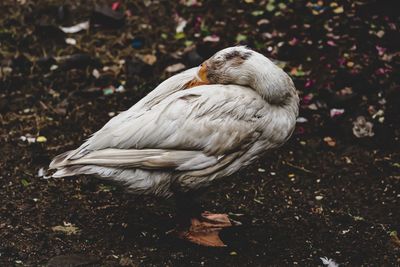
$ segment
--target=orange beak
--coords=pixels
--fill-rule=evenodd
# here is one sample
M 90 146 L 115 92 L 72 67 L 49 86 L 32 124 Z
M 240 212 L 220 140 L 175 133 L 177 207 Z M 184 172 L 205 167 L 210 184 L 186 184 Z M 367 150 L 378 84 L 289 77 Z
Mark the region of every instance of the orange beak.
M 208 84 L 209 82 L 207 78 L 207 67 L 205 63 L 202 63 L 200 67 L 200 70 L 198 72 L 198 76 L 200 79 L 200 81 Z
M 197 77 L 187 83 L 185 87 L 188 88 L 189 88 L 201 85 L 209 84 L 209 82 L 207 78 L 207 67 L 205 63 L 200 64 L 200 68 L 197 74 Z

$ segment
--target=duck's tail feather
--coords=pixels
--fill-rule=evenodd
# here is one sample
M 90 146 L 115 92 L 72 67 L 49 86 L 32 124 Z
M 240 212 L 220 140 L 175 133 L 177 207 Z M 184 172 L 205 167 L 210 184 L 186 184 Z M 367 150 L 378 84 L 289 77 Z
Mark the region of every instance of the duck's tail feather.
M 72 165 L 59 168 L 52 176 L 56 178 L 71 176 L 80 174 L 87 175 L 94 175 L 99 178 L 122 185 L 127 191 L 137 194 L 152 194 L 164 197 L 168 197 L 172 196 L 172 192 L 170 191 L 171 173 L 150 170 L 136 169 L 127 169 L 107 167 L 92 165 Z
M 70 150 L 54 157 L 49 166 L 49 169 L 56 169 L 65 165 L 65 162 L 67 158 L 73 151 L 74 150 Z
M 56 169 L 57 171 L 53 174 L 52 175 L 53 178 L 58 178 L 71 176 L 81 174 L 94 174 L 94 172 L 92 171 L 88 171 L 91 169 L 81 165 L 70 165 L 71 159 L 71 157 L 73 157 L 81 150 L 79 149 L 75 150 L 73 150 L 67 151 L 53 158 L 53 159 L 49 165 L 49 169 Z
M 213 156 L 209 156 L 200 151 L 177 150 L 155 149 L 113 149 L 110 148 L 106 149 L 93 151 L 77 159 L 73 159 L 70 155 L 74 155 L 77 151 L 68 151 L 54 158 L 49 167 L 57 170 L 52 177 L 61 177 L 70 176 L 78 174 L 92 174 L 92 168 L 88 169 L 84 166 L 95 166 L 109 168 L 134 169 L 161 170 L 169 170 L 174 169 L 178 171 L 191 171 L 203 169 L 215 165 L 218 161 L 218 157 Z
M 76 165 L 77 166 L 72 166 L 62 167 L 57 170 L 52 176 L 54 178 L 58 178 L 71 176 L 81 174 L 88 174 L 84 172 L 82 172 L 82 166 Z

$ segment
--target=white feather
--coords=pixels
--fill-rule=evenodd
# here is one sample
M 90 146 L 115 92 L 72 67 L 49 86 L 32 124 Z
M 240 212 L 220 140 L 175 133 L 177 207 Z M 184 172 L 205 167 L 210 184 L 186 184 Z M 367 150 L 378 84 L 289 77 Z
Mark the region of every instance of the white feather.
M 334 260 L 330 259 L 329 259 L 326 257 L 320 257 L 320 258 L 325 266 L 326 264 L 327 266 L 328 267 L 339 267 L 339 263 L 338 265 Z

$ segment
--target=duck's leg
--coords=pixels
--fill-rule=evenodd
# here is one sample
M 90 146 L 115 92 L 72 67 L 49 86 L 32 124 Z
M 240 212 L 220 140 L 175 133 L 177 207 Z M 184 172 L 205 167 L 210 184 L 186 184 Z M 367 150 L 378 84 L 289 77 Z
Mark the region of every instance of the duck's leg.
M 241 224 L 235 221 L 230 220 L 227 214 L 214 214 L 208 211 L 204 211 L 201 207 L 193 198 L 187 195 L 179 194 L 176 196 L 177 212 L 178 226 L 176 232 L 179 237 L 199 245 L 217 247 L 222 247 L 226 246 L 219 237 L 219 232 L 224 228 Z

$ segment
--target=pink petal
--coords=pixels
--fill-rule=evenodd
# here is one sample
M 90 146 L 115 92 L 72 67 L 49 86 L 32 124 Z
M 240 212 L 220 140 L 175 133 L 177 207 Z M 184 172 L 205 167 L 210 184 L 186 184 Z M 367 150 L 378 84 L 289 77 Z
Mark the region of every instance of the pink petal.
M 330 40 L 326 42 L 328 43 L 327 44 L 330 46 L 334 46 L 332 47 L 337 46 L 335 42 L 331 40 Z
M 115 10 L 114 11 L 118 9 L 119 8 L 121 3 L 118 1 L 117 1 L 113 3 L 111 8 L 113 9 L 111 10 Z

